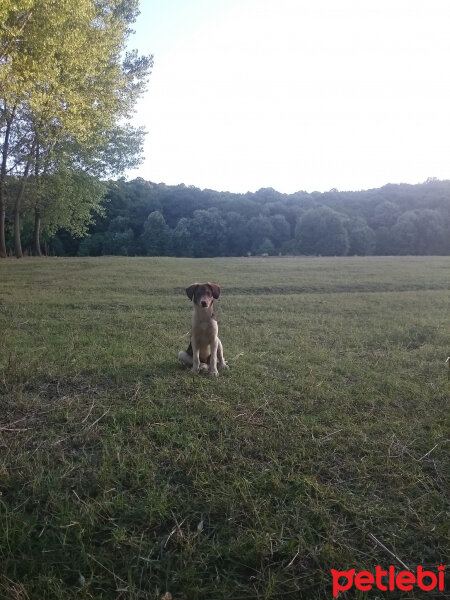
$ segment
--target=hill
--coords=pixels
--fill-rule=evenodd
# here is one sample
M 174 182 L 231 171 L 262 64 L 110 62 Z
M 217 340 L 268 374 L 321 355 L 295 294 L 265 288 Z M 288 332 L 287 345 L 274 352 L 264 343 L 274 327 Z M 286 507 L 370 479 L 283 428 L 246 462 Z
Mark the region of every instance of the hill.
M 390 184 L 378 189 L 353 192 L 330 191 L 325 193 L 300 191 L 294 194 L 282 194 L 271 188 L 261 189 L 255 193 L 237 194 L 200 189 L 183 185 L 169 186 L 136 179 L 129 182 L 122 179 L 108 183 L 104 215 L 97 218 L 85 239 L 76 240 L 63 231 L 47 242 L 50 251 L 58 255 L 163 255 L 193 257 L 240 256 L 249 254 L 360 255 L 450 255 L 450 181 L 429 180 L 419 185 Z

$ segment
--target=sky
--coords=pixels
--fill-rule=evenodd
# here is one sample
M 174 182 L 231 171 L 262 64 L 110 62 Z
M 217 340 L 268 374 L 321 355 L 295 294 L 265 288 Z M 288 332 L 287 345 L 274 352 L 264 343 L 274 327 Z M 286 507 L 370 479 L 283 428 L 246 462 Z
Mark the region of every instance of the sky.
M 269 186 L 281 192 L 371 189 L 390 183 L 420 183 L 431 177 L 450 180 L 450 0 L 140 0 L 141 11 L 128 46 L 155 58 L 147 92 L 138 104 L 134 123 L 147 129 L 143 166 L 127 174 L 154 182 L 244 193 Z

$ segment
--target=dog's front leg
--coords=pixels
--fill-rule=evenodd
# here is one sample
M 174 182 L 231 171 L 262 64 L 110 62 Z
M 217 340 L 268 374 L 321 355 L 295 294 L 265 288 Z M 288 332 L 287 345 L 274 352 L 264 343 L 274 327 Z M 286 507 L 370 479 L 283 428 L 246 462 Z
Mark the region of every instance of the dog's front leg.
M 193 360 L 193 365 L 191 371 L 192 374 L 198 374 L 200 371 L 200 349 L 194 341 L 195 340 L 192 340 Z
M 219 338 L 218 341 L 218 347 L 217 352 L 218 368 L 221 369 L 228 369 L 229 367 L 227 363 L 224 358 L 223 351 L 223 346 Z
M 218 376 L 217 363 L 218 340 L 218 338 L 217 337 L 216 337 L 211 344 L 210 370 L 210 375 L 213 376 Z

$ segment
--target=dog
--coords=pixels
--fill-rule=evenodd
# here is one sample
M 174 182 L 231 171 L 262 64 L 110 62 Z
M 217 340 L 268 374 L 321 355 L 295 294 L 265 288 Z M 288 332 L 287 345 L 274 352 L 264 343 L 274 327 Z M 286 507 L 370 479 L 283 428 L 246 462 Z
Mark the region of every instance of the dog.
M 192 327 L 190 343 L 187 351 L 179 351 L 178 360 L 183 364 L 191 367 L 191 374 L 197 374 L 201 371 L 209 371 L 211 376 L 218 376 L 218 368 L 228 369 L 228 365 L 224 358 L 222 344 L 218 336 L 218 326 L 214 311 L 214 300 L 220 297 L 220 287 L 214 283 L 207 282 L 203 284 L 195 283 L 186 288 L 187 297 L 194 303 L 194 310 L 192 316 Z

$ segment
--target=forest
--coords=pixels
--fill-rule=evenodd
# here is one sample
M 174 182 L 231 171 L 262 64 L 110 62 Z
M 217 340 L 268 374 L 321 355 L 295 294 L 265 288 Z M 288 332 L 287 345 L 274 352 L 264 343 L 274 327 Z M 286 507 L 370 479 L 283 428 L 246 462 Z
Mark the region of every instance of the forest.
M 259 255 L 321 255 L 325 256 L 382 255 L 450 255 L 450 182 L 431 179 L 419 185 L 390 184 L 378 189 L 354 192 L 340 192 L 335 189 L 325 193 L 301 191 L 290 195 L 280 193 L 271 188 L 261 189 L 255 193 L 237 194 L 204 190 L 185 185 L 171 186 L 149 182 L 139 178 L 132 181 L 120 180 L 107 182 L 103 208 L 91 224 L 86 237 L 75 237 L 62 229 L 46 241 L 47 253 L 63 256 L 89 256 L 110 255 L 204 257 Z M 32 219 L 24 220 L 23 240 L 32 248 Z

